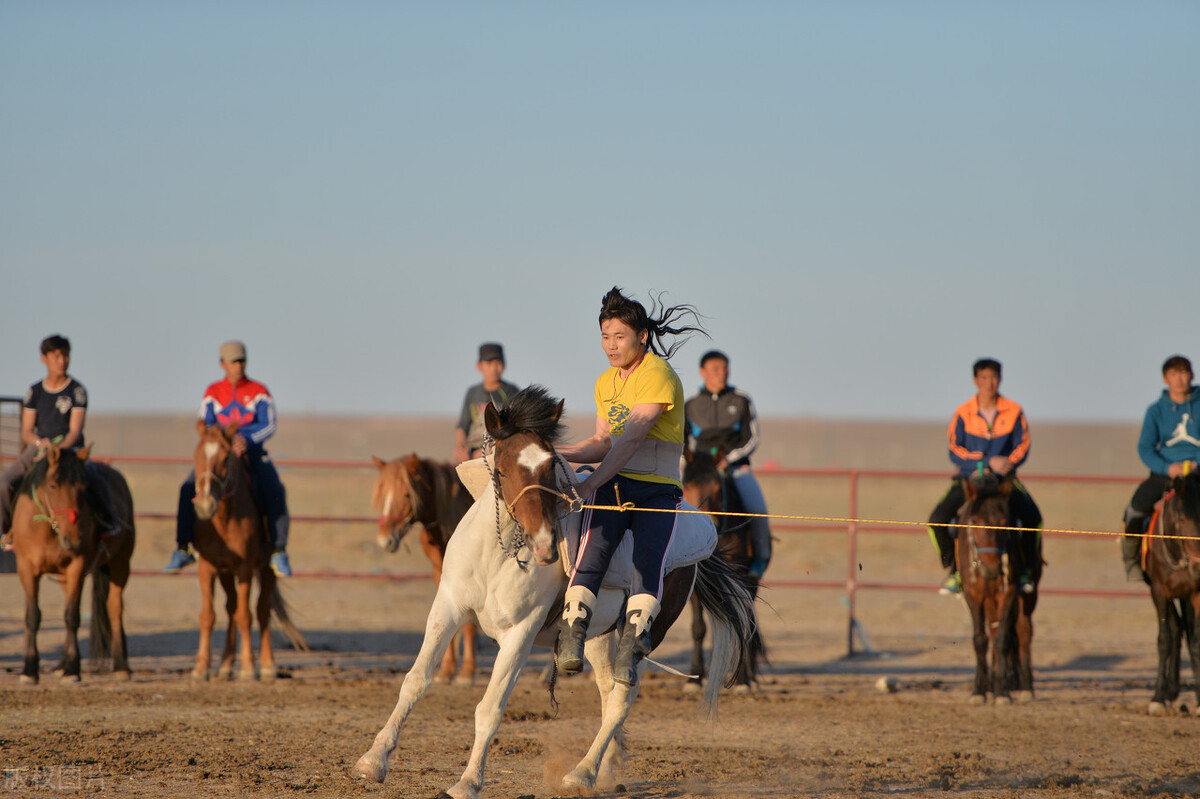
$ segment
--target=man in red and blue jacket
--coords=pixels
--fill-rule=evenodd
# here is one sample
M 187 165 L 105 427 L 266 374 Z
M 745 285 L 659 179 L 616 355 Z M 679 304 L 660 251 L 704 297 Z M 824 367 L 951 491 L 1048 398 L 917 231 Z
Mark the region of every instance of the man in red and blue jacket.
M 230 341 L 220 347 L 220 360 L 226 378 L 209 385 L 205 392 L 199 415 L 207 425 L 239 424 L 233 443 L 234 454 L 242 457 L 249 470 L 259 508 L 266 517 L 273 550 L 271 565 L 278 576 L 291 577 L 291 569 L 286 550 L 290 524 L 284 487 L 264 445 L 277 428 L 273 400 L 266 386 L 245 376 L 246 350 L 242 342 Z M 193 471 L 181 486 L 177 517 L 177 548 L 164 572 L 176 573 L 196 560 L 190 550 L 195 520 L 193 501 L 195 496 L 195 476 Z
M 1013 490 L 1009 498 L 1010 525 L 1028 528 L 1040 528 L 1043 521 L 1040 512 L 1024 485 L 1015 478 L 1016 469 L 1025 462 L 1032 442 L 1027 421 L 1020 404 L 998 394 L 1002 368 L 998 361 L 984 358 L 973 365 L 976 395 L 958 407 L 948 427 L 948 454 L 958 470 L 949 488 L 929 517 L 929 530 L 941 557 L 942 566 L 948 570 L 948 576 L 941 589 L 942 594 L 958 594 L 961 590 L 961 577 L 955 565 L 954 535 L 945 525 L 952 523 L 966 499 L 960 478 L 987 471 L 999 477 L 1013 474 Z M 1017 577 L 1021 591 L 1029 593 L 1034 590 L 1032 569 L 1040 555 L 1040 533 L 1023 532 L 1018 534 L 1020 541 Z

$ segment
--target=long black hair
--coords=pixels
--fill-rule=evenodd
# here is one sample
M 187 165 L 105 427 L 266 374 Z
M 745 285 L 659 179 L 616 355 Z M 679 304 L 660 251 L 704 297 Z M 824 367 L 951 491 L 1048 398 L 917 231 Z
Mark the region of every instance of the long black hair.
M 649 351 L 668 360 L 693 334 L 709 335 L 701 323 L 701 315 L 693 306 L 684 304 L 669 307 L 661 302 L 661 294 L 657 297 L 651 295 L 651 308 L 649 313 L 640 302 L 627 298 L 619 287 L 614 286 L 603 298 L 599 319 L 601 326 L 607 319 L 617 319 L 639 334 L 643 331 L 648 332 L 646 345 Z M 689 317 L 695 321 L 695 325 L 683 325 L 682 321 Z M 667 344 L 665 336 L 682 338 Z

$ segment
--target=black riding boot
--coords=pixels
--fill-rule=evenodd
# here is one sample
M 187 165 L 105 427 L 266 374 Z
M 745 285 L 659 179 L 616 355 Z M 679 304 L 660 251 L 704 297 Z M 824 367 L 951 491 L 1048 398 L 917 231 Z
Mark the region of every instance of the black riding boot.
M 647 594 L 635 594 L 627 601 L 626 619 L 618 645 L 614 670 L 614 681 L 630 686 L 636 685 L 638 680 L 638 667 L 642 659 L 652 651 L 651 626 L 660 608 L 660 604 L 654 596 Z
M 566 674 L 579 673 L 583 667 L 583 651 L 588 626 L 592 617 L 597 597 L 588 589 L 582 586 L 571 586 L 566 590 L 563 614 L 560 623 L 556 654 L 558 668 Z
M 1141 564 L 1141 556 L 1142 538 L 1145 531 L 1145 516 L 1136 512 L 1131 507 L 1126 509 L 1125 526 L 1125 534 L 1121 539 L 1122 557 L 1128 582 L 1148 581 Z

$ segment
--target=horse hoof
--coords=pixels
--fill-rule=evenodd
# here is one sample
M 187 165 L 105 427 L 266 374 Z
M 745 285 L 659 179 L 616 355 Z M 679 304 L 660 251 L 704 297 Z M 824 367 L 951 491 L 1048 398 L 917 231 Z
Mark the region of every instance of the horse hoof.
M 1005 695 L 1003 696 L 996 696 L 993 703 L 997 706 L 1009 706 L 1012 704 L 1012 700 L 1010 696 Z
M 746 684 L 739 684 L 733 687 L 732 692 L 735 695 L 749 695 L 752 690 L 750 685 Z
M 474 685 L 474 679 L 473 675 L 458 675 L 453 679 L 453 684 L 457 686 L 464 686 L 468 687 Z
M 111 679 L 115 682 L 127 682 L 131 681 L 131 671 L 127 670 L 119 670 L 112 673 Z
M 1152 701 L 1149 705 L 1148 710 L 1148 714 L 1152 716 L 1161 716 L 1166 714 L 1166 706 L 1163 702 Z
M 227 680 L 232 678 L 232 667 L 223 665 L 217 669 L 217 678 L 220 680 Z
M 204 682 L 209 681 L 209 672 L 207 668 L 203 669 L 197 668 L 190 671 L 190 678 L 195 681 Z
M 352 773 L 358 778 L 379 783 L 383 782 L 387 772 L 387 764 L 373 757 L 368 754 L 364 755 L 360 758 L 352 769 Z
M 564 789 L 570 790 L 580 793 L 588 793 L 593 791 L 595 783 L 594 777 L 585 769 L 577 767 L 576 769 L 564 776 L 561 784 Z
M 19 683 L 23 685 L 37 685 L 39 680 L 37 676 L 33 676 L 26 674 L 21 674 L 19 677 Z
M 59 667 L 52 672 L 53 676 L 60 678 L 63 677 L 65 672 L 63 668 Z
M 438 684 L 446 685 L 451 683 L 451 678 L 447 676 L 440 674 L 436 674 L 433 678 L 433 683 Z
M 968 698 L 968 703 L 975 706 L 984 705 L 986 702 L 986 696 L 982 694 L 973 694 Z
M 250 681 L 254 681 L 256 678 L 255 670 L 252 668 L 247 670 L 239 670 L 238 675 L 238 680 L 243 682 Z
M 1030 689 L 1025 691 L 1019 691 L 1014 698 L 1017 703 L 1026 703 L 1033 702 L 1035 698 L 1034 692 Z
M 270 682 L 275 680 L 277 676 L 277 669 L 273 666 L 264 666 L 260 668 L 259 680 L 266 682 Z

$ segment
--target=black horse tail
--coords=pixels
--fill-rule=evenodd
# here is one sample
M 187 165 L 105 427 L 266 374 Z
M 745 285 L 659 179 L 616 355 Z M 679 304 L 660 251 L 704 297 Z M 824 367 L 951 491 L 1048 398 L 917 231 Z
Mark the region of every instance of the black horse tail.
M 92 571 L 92 609 L 90 627 L 89 652 L 89 660 L 94 668 L 98 669 L 104 660 L 112 656 L 112 628 L 107 607 L 110 589 L 111 577 L 107 567 L 101 567 Z
M 752 640 L 756 637 L 757 621 L 754 600 L 742 577 L 729 563 L 718 556 L 713 555 L 697 564 L 698 570 L 694 591 L 702 606 L 710 615 L 713 627 L 713 648 L 710 669 L 703 696 L 702 705 L 715 723 L 716 717 L 716 703 L 721 687 L 732 687 L 739 671 L 752 669 L 754 652 Z
M 301 632 L 295 626 L 289 618 L 287 606 L 277 583 L 272 589 L 271 598 L 271 609 L 283 632 L 293 648 L 299 651 L 310 651 L 310 648 Z

